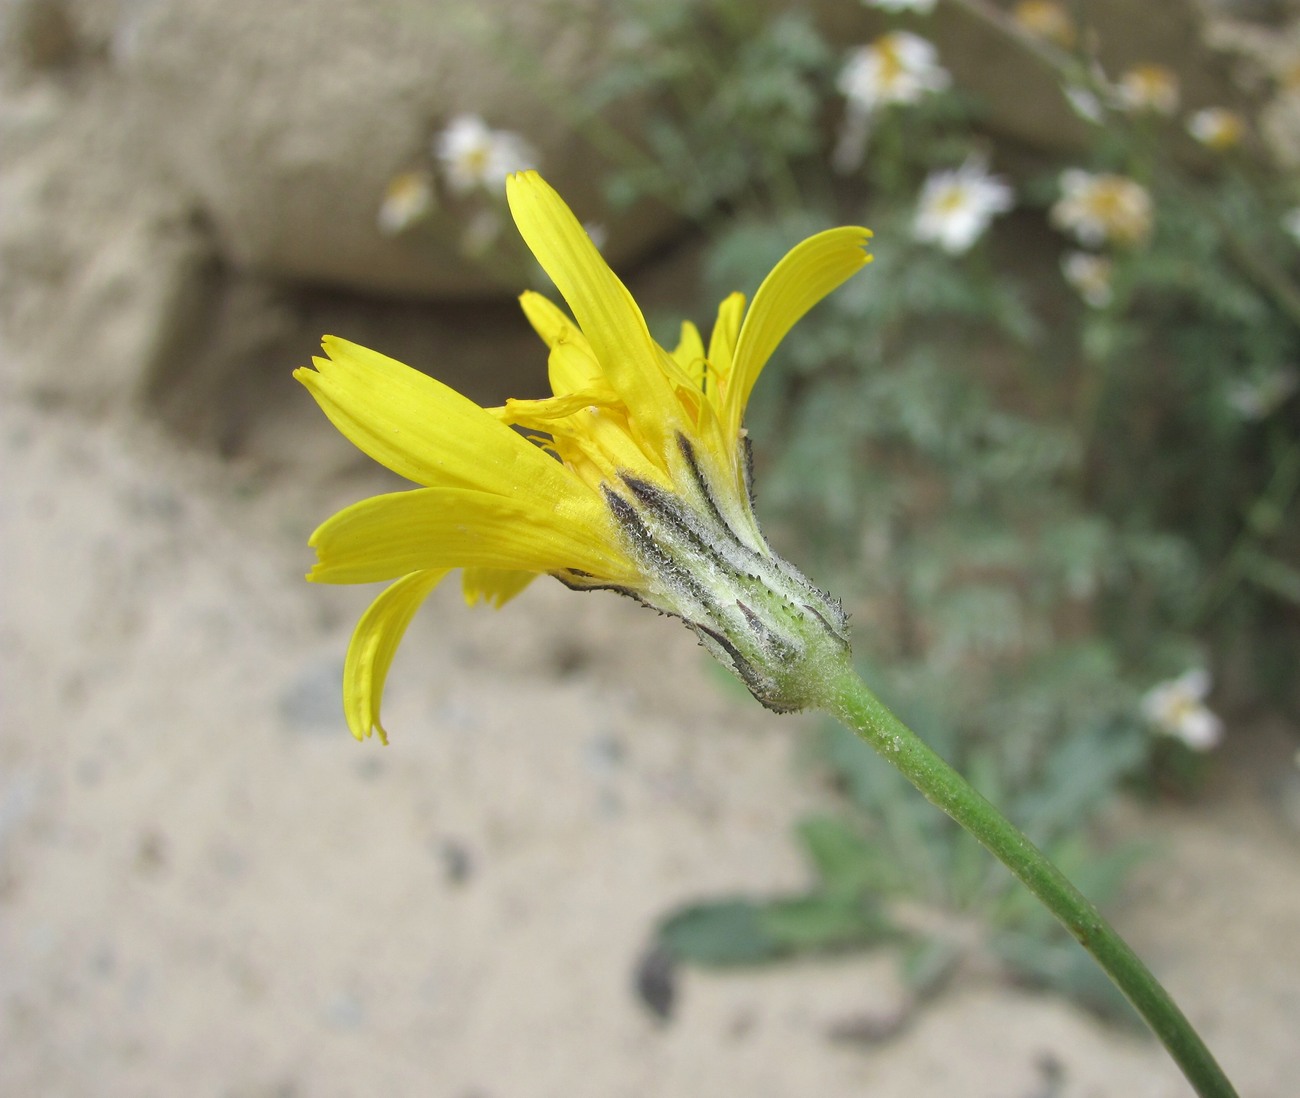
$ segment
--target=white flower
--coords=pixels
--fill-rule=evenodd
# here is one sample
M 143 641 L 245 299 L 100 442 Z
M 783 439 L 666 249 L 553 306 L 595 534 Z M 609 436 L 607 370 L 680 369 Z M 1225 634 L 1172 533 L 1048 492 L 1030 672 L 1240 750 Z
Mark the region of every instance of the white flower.
M 384 235 L 397 235 L 430 215 L 436 204 L 432 178 L 427 171 L 408 171 L 395 176 L 386 187 L 385 194 L 377 215 L 378 228 Z
M 1021 0 L 1012 11 L 1012 18 L 1022 29 L 1034 36 L 1052 43 L 1064 49 L 1070 49 L 1075 45 L 1076 31 L 1072 18 L 1062 5 L 1054 0 Z
M 870 44 L 853 50 L 836 84 L 854 110 L 867 113 L 887 104 L 910 104 L 919 101 L 925 94 L 944 90 L 952 84 L 950 74 L 938 62 L 937 50 L 928 40 L 906 31 L 897 31 L 880 37 Z
M 1154 686 L 1143 698 L 1141 704 L 1143 714 L 1157 732 L 1177 738 L 1192 750 L 1202 752 L 1216 747 L 1223 735 L 1223 722 L 1205 706 L 1204 701 L 1209 692 L 1211 680 L 1208 672 L 1203 669 L 1192 669 L 1177 678 Z
M 898 12 L 910 10 L 919 14 L 930 14 L 934 9 L 938 0 L 862 0 L 868 6 L 892 12 Z
M 1245 132 L 1245 123 L 1240 115 L 1228 109 L 1215 107 L 1203 109 L 1192 114 L 1187 121 L 1187 129 L 1193 138 L 1202 144 L 1217 151 L 1223 151 L 1239 144 Z
M 1170 116 L 1177 110 L 1179 101 L 1179 85 L 1177 76 L 1167 67 L 1152 62 L 1135 66 L 1124 73 L 1116 89 L 1118 105 L 1128 110 L 1138 112 L 1146 111 Z
M 1113 297 L 1112 282 L 1114 265 L 1111 258 L 1081 251 L 1070 251 L 1062 258 L 1062 271 L 1066 280 L 1080 295 L 1087 304 L 1094 308 L 1103 308 L 1110 303 Z
M 1283 216 L 1281 222 L 1283 229 L 1300 245 L 1300 207 L 1296 207 L 1287 211 Z
M 504 191 L 507 176 L 514 172 L 537 166 L 538 158 L 535 152 L 523 138 L 513 132 L 490 129 L 478 115 L 464 114 L 454 118 L 434 141 L 434 153 L 442 165 L 448 184 L 455 193 L 464 194 L 480 187 L 488 190 Z
M 1258 378 L 1237 381 L 1228 386 L 1226 398 L 1230 406 L 1245 420 L 1261 420 L 1267 417 L 1291 396 L 1300 386 L 1300 374 L 1293 368 L 1278 368 Z
M 1059 178 L 1063 197 L 1051 208 L 1052 223 L 1072 233 L 1085 246 L 1096 247 L 1108 241 L 1130 246 L 1144 243 L 1151 231 L 1153 212 L 1150 194 L 1144 187 L 1127 177 L 1111 174 L 1096 174 L 1077 169 L 1066 169 Z
M 972 158 L 956 170 L 933 172 L 927 178 L 923 186 L 913 227 L 914 236 L 919 241 L 936 244 L 951 254 L 965 253 L 985 231 L 995 215 L 1009 211 L 1014 204 L 1014 191 L 1003 179 L 989 174 L 984 164 Z

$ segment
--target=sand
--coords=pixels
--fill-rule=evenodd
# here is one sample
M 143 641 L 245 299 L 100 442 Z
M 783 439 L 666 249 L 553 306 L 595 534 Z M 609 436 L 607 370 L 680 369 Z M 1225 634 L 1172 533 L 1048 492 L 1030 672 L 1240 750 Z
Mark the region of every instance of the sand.
M 390 680 L 391 747 L 351 741 L 338 714 L 338 674 L 347 637 L 370 592 L 304 584 L 307 533 L 333 508 L 393 483 L 357 462 L 303 394 L 262 420 L 268 451 L 298 460 L 221 459 L 134 414 L 92 414 L 10 390 L 0 406 L 3 477 L 3 725 L 0 731 L 0 1094 L 22 1096 L 325 1098 L 374 1094 L 458 1098 L 963 1095 L 996 1097 L 1189 1094 L 1154 1042 L 1107 1026 L 1060 999 L 1011 987 L 978 963 L 891 1039 L 868 1043 L 832 1040 L 838 1029 L 889 1029 L 906 1002 L 889 953 L 736 973 L 680 972 L 673 1017 L 658 1021 L 633 994 L 634 973 L 659 915 L 696 896 L 798 889 L 806 874 L 788 834 L 792 821 L 825 798 L 797 760 L 808 723 L 767 713 L 722 683 L 685 630 L 611 595 L 576 595 L 546 580 L 501 612 L 466 609 L 452 584 L 437 593 L 415 624 Z M 1129 807 L 1116 818 L 1117 834 L 1152 842 L 1157 850 L 1112 914 L 1200 1026 L 1244 1094 L 1286 1098 L 1300 1072 L 1300 838 L 1293 727 L 1233 728 L 1203 800 L 1179 807 Z

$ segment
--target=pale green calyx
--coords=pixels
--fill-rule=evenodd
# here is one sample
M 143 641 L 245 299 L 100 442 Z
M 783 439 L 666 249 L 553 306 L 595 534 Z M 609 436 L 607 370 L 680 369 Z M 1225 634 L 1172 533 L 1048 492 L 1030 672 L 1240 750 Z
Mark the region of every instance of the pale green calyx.
M 747 512 L 743 530 L 729 520 L 703 473 L 688 439 L 678 436 L 680 454 L 691 475 L 680 479 L 671 491 L 629 473 L 622 473 L 617 484 L 603 485 L 605 497 L 622 530 L 627 546 L 648 582 L 637 589 L 617 588 L 647 605 L 684 620 L 710 652 L 738 675 L 756 699 L 774 711 L 787 712 L 824 703 L 827 683 L 842 675 L 850 657 L 848 621 L 839 601 L 817 588 L 798 570 L 771 552 Z

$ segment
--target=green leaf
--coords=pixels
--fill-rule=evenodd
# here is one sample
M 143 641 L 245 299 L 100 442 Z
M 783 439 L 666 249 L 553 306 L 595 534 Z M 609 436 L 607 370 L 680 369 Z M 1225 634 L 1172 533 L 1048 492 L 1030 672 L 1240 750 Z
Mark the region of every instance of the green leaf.
M 1109 1021 L 1141 1029 L 1145 1025 L 1132 1006 L 1092 958 L 1073 940 L 1056 932 L 1055 925 L 1050 939 L 1023 933 L 1006 933 L 996 936 L 991 943 L 993 950 L 1008 966 L 1015 977 L 1032 986 L 1048 988 L 1064 994 Z
M 962 949 L 953 942 L 934 939 L 928 939 L 916 943 L 904 952 L 902 974 L 907 985 L 918 998 L 925 999 L 941 991 L 955 972 L 962 958 Z
M 767 928 L 763 916 L 763 905 L 751 900 L 735 898 L 686 906 L 669 915 L 660 926 L 658 936 L 662 945 L 677 959 L 707 966 L 729 966 L 759 963 L 776 959 L 787 950 Z
M 879 943 L 892 936 L 892 929 L 882 915 L 868 906 L 835 896 L 811 894 L 806 896 L 772 902 L 761 909 L 760 918 L 763 928 L 783 950 L 796 953 L 819 952 L 865 947 Z
M 896 934 L 879 912 L 859 902 L 818 893 L 766 901 L 735 898 L 692 904 L 677 910 L 661 923 L 658 934 L 660 943 L 676 959 L 704 966 L 721 967 L 759 964 L 787 956 L 873 946 Z
M 853 898 L 878 881 L 879 856 L 861 836 L 841 820 L 826 816 L 805 818 L 797 827 L 797 834 L 819 877 L 824 893 L 838 897 Z

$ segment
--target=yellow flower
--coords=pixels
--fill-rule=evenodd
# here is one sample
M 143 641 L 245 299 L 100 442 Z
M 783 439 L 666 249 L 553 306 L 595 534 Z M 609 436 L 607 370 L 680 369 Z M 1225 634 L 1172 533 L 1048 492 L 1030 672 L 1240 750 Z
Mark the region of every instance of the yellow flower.
M 465 600 L 504 604 L 538 575 L 549 574 L 575 589 L 612 589 L 679 618 L 772 709 L 795 709 L 807 705 L 848 652 L 847 627 L 840 605 L 769 551 L 753 517 L 743 413 L 755 381 L 782 338 L 808 310 L 867 263 L 868 230 L 852 226 L 819 233 L 795 247 L 766 277 L 747 312 L 743 295 L 734 293 L 722 303 L 708 345 L 689 321 L 671 353 L 652 340 L 637 304 L 556 192 L 532 171 L 510 176 L 506 197 L 520 233 L 569 306 L 573 318 L 538 293 L 523 293 L 520 304 L 549 350 L 550 397 L 485 409 L 419 371 L 335 336 L 323 339 L 326 356 L 295 372 L 337 428 L 370 457 L 422 487 L 363 500 L 328 519 L 310 538 L 319 558 L 308 579 L 330 583 L 394 581 L 363 614 L 350 643 L 344 671 L 344 709 L 357 739 L 379 731 L 383 684 L 402 636 L 420 604 L 449 570 L 462 567 Z

